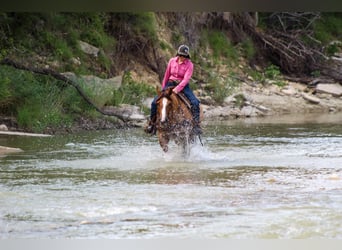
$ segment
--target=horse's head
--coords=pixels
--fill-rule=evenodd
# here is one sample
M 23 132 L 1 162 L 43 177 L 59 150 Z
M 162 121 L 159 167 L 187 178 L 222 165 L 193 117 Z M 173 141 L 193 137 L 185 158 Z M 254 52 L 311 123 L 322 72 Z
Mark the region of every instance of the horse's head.
M 178 102 L 177 98 L 175 98 L 175 95 L 172 90 L 174 88 L 167 88 L 161 92 L 158 99 L 157 100 L 157 107 L 158 119 L 161 124 L 165 123 L 171 119 L 172 119 L 173 114 L 175 109 L 177 108 Z

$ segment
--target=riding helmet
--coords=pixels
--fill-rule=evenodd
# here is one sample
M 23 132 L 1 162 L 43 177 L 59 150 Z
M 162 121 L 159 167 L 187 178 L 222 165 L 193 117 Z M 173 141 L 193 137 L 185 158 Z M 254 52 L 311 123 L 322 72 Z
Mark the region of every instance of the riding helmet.
M 186 45 L 180 45 L 177 51 L 177 56 L 180 55 L 181 55 L 187 58 L 190 58 L 189 49 L 190 48 Z

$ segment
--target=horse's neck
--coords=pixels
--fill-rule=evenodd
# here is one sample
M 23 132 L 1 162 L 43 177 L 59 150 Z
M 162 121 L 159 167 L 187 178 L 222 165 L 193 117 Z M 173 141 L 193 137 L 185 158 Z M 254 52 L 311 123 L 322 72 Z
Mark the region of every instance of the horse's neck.
M 192 117 L 191 112 L 186 104 L 181 100 L 179 96 L 175 94 L 172 100 L 174 104 L 175 107 L 176 105 L 176 108 L 173 115 L 183 119 L 192 119 Z

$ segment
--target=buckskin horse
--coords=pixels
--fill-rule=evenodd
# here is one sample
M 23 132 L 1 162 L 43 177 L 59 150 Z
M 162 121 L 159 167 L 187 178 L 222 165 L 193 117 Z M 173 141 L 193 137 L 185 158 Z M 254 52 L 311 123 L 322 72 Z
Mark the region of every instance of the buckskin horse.
M 167 152 L 169 148 L 168 145 L 172 139 L 177 145 L 182 146 L 183 154 L 188 155 L 190 152 L 190 144 L 194 143 L 195 139 L 194 133 L 192 132 L 194 124 L 189 102 L 183 93 L 179 93 L 177 94 L 172 91 L 173 86 L 162 91 L 157 90 L 158 94 L 157 102 L 156 127 L 158 134 L 159 143 L 164 152 Z

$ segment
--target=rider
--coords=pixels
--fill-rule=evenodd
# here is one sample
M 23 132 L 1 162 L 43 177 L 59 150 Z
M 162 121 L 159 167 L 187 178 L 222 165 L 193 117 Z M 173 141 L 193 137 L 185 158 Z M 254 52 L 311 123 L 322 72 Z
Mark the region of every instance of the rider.
M 202 130 L 200 126 L 200 101 L 196 97 L 190 88 L 189 81 L 193 73 L 193 64 L 190 59 L 189 48 L 187 45 L 180 45 L 177 51 L 176 56 L 170 59 L 167 66 L 164 76 L 162 84 L 162 88 L 163 90 L 169 87 L 174 87 L 172 92 L 176 93 L 183 92 L 186 97 L 187 97 L 191 104 L 191 110 L 195 124 L 194 125 L 193 132 L 196 136 L 202 134 Z M 151 104 L 151 111 L 150 120 L 147 127 L 145 128 L 145 132 L 148 133 L 155 134 L 156 130 L 155 125 L 156 120 L 157 104 L 156 106 L 157 97 L 155 97 Z

